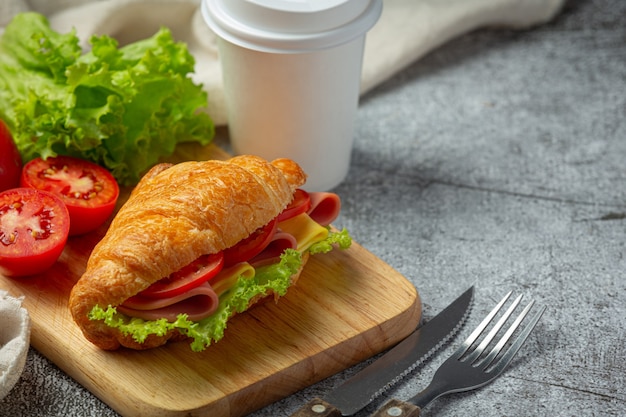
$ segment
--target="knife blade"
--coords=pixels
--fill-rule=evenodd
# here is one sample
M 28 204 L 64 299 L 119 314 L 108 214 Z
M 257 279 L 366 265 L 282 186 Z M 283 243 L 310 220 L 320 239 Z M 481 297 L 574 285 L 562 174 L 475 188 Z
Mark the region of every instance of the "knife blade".
M 294 413 L 290 417 L 328 417 L 351 416 L 363 408 L 433 355 L 440 348 L 456 335 L 466 320 L 470 312 L 473 299 L 474 287 L 472 286 L 436 316 L 420 327 L 370 365 L 349 379 L 322 398 L 316 398 L 310 401 Z

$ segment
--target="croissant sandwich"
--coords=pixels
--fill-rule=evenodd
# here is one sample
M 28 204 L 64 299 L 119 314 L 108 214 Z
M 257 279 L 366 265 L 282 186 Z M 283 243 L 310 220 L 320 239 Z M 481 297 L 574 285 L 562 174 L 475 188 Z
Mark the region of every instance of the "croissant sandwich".
M 333 193 L 308 193 L 300 188 L 307 177 L 295 162 L 284 158 L 269 162 L 255 156 L 239 156 L 226 161 L 206 161 L 156 165 L 143 177 L 113 220 L 106 234 L 92 251 L 84 273 L 70 292 L 69 307 L 73 317 L 87 339 L 102 349 L 113 350 L 123 346 L 134 349 L 147 349 L 162 345 L 169 341 L 188 340 L 193 351 L 200 351 L 223 337 L 227 321 L 233 316 L 270 297 L 278 300 L 296 281 L 310 254 L 330 251 L 334 246 L 349 247 L 351 239 L 345 230 L 339 232 L 329 226 L 339 213 L 340 199 Z

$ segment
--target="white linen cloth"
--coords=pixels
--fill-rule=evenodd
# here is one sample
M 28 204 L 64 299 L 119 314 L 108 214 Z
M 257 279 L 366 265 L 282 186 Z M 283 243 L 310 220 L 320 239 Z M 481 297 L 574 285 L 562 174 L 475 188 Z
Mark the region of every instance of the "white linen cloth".
M 9 295 L 6 291 L 0 290 L 0 400 L 4 398 L 14 386 L 18 380 L 24 368 L 30 341 L 30 331 L 31 327 L 28 312 L 22 306 L 23 298 L 15 298 Z
M 478 28 L 489 26 L 516 28 L 526 28 L 550 21 L 560 10 L 565 0 L 384 0 L 383 12 L 380 19 L 367 35 L 362 76 L 362 93 L 366 92 L 437 47 L 458 36 Z M 75 27 L 84 47 L 88 48 L 87 40 L 91 34 L 105 34 L 113 36 L 123 44 L 150 36 L 162 25 L 169 27 L 177 40 L 186 42 L 196 59 L 195 81 L 202 83 L 209 96 L 208 112 L 217 125 L 227 124 L 227 118 L 222 87 L 221 71 L 215 36 L 205 24 L 199 11 L 200 0 L 4 0 L 0 4 L 0 26 L 5 26 L 16 13 L 28 10 L 40 12 L 49 17 L 53 29 L 64 33 Z

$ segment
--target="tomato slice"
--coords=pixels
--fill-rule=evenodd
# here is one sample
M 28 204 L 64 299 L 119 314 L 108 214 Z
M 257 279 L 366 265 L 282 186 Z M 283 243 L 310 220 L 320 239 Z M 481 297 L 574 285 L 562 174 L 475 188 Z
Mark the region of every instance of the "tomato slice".
M 278 223 L 296 216 L 309 210 L 311 206 L 311 200 L 309 194 L 305 191 L 301 189 L 297 189 L 294 193 L 293 199 L 287 207 L 274 219 L 266 225 L 258 229 L 247 238 L 241 241 L 234 246 L 224 250 L 225 266 L 230 266 L 243 261 L 249 261 L 265 249 L 271 241 L 273 236 L 276 232 Z
M 248 237 L 239 242 L 231 248 L 224 250 L 224 266 L 230 266 L 240 262 L 246 261 L 252 258 L 258 254 L 270 243 L 273 236 L 277 229 L 278 219 L 275 218 L 264 226 L 257 229 Z
M 62 201 L 56 196 L 50 193 L 38 190 L 26 188 L 15 188 L 0 193 L 0 272 L 7 276 L 22 276 L 38 274 L 51 267 L 57 260 L 62 252 L 68 237 L 70 220 L 68 210 Z
M 296 216 L 309 210 L 311 206 L 311 200 L 309 194 L 304 190 L 300 189 L 296 189 L 293 198 L 291 202 L 278 216 L 278 221 L 280 222 Z
M 37 158 L 27 163 L 22 170 L 21 186 L 39 189 L 51 192 L 59 196 L 66 205 L 70 214 L 70 235 L 78 235 L 93 231 L 105 222 L 113 212 L 119 195 L 119 186 L 113 176 L 104 168 L 92 162 L 67 156 L 59 156 L 45 159 Z
M 169 298 L 183 293 L 204 283 L 212 278 L 220 272 L 224 264 L 224 256 L 222 252 L 202 256 L 187 266 L 165 278 L 159 280 L 143 291 L 138 295 L 150 298 Z
M 21 157 L 10 133 L 4 122 L 0 121 L 0 191 L 2 191 L 19 186 L 20 176 L 22 168 L 22 162 Z

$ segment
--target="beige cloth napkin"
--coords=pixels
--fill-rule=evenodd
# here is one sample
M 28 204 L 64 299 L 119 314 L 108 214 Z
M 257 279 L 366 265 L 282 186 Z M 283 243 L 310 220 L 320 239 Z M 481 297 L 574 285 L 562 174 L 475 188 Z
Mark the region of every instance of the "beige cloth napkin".
M 14 386 L 18 380 L 24 368 L 30 341 L 30 319 L 26 310 L 20 306 L 23 299 L 11 297 L 6 291 L 0 290 L 0 400 L 4 398 Z
M 515 28 L 525 28 L 544 23 L 553 18 L 562 7 L 564 0 L 384 0 L 383 15 L 367 36 L 362 78 L 362 93 L 368 91 L 435 48 L 460 35 L 481 27 L 496 26 Z M 0 7 L 0 25 L 6 24 L 10 15 L 29 9 L 48 15 L 53 28 L 64 33 L 75 27 L 86 48 L 90 34 L 107 34 L 115 37 L 123 44 L 152 35 L 163 24 L 171 29 L 176 39 L 187 42 L 196 59 L 195 81 L 202 83 L 209 96 L 209 113 L 217 125 L 227 124 L 218 53 L 214 34 L 207 28 L 199 12 L 200 0 L 4 0 Z

